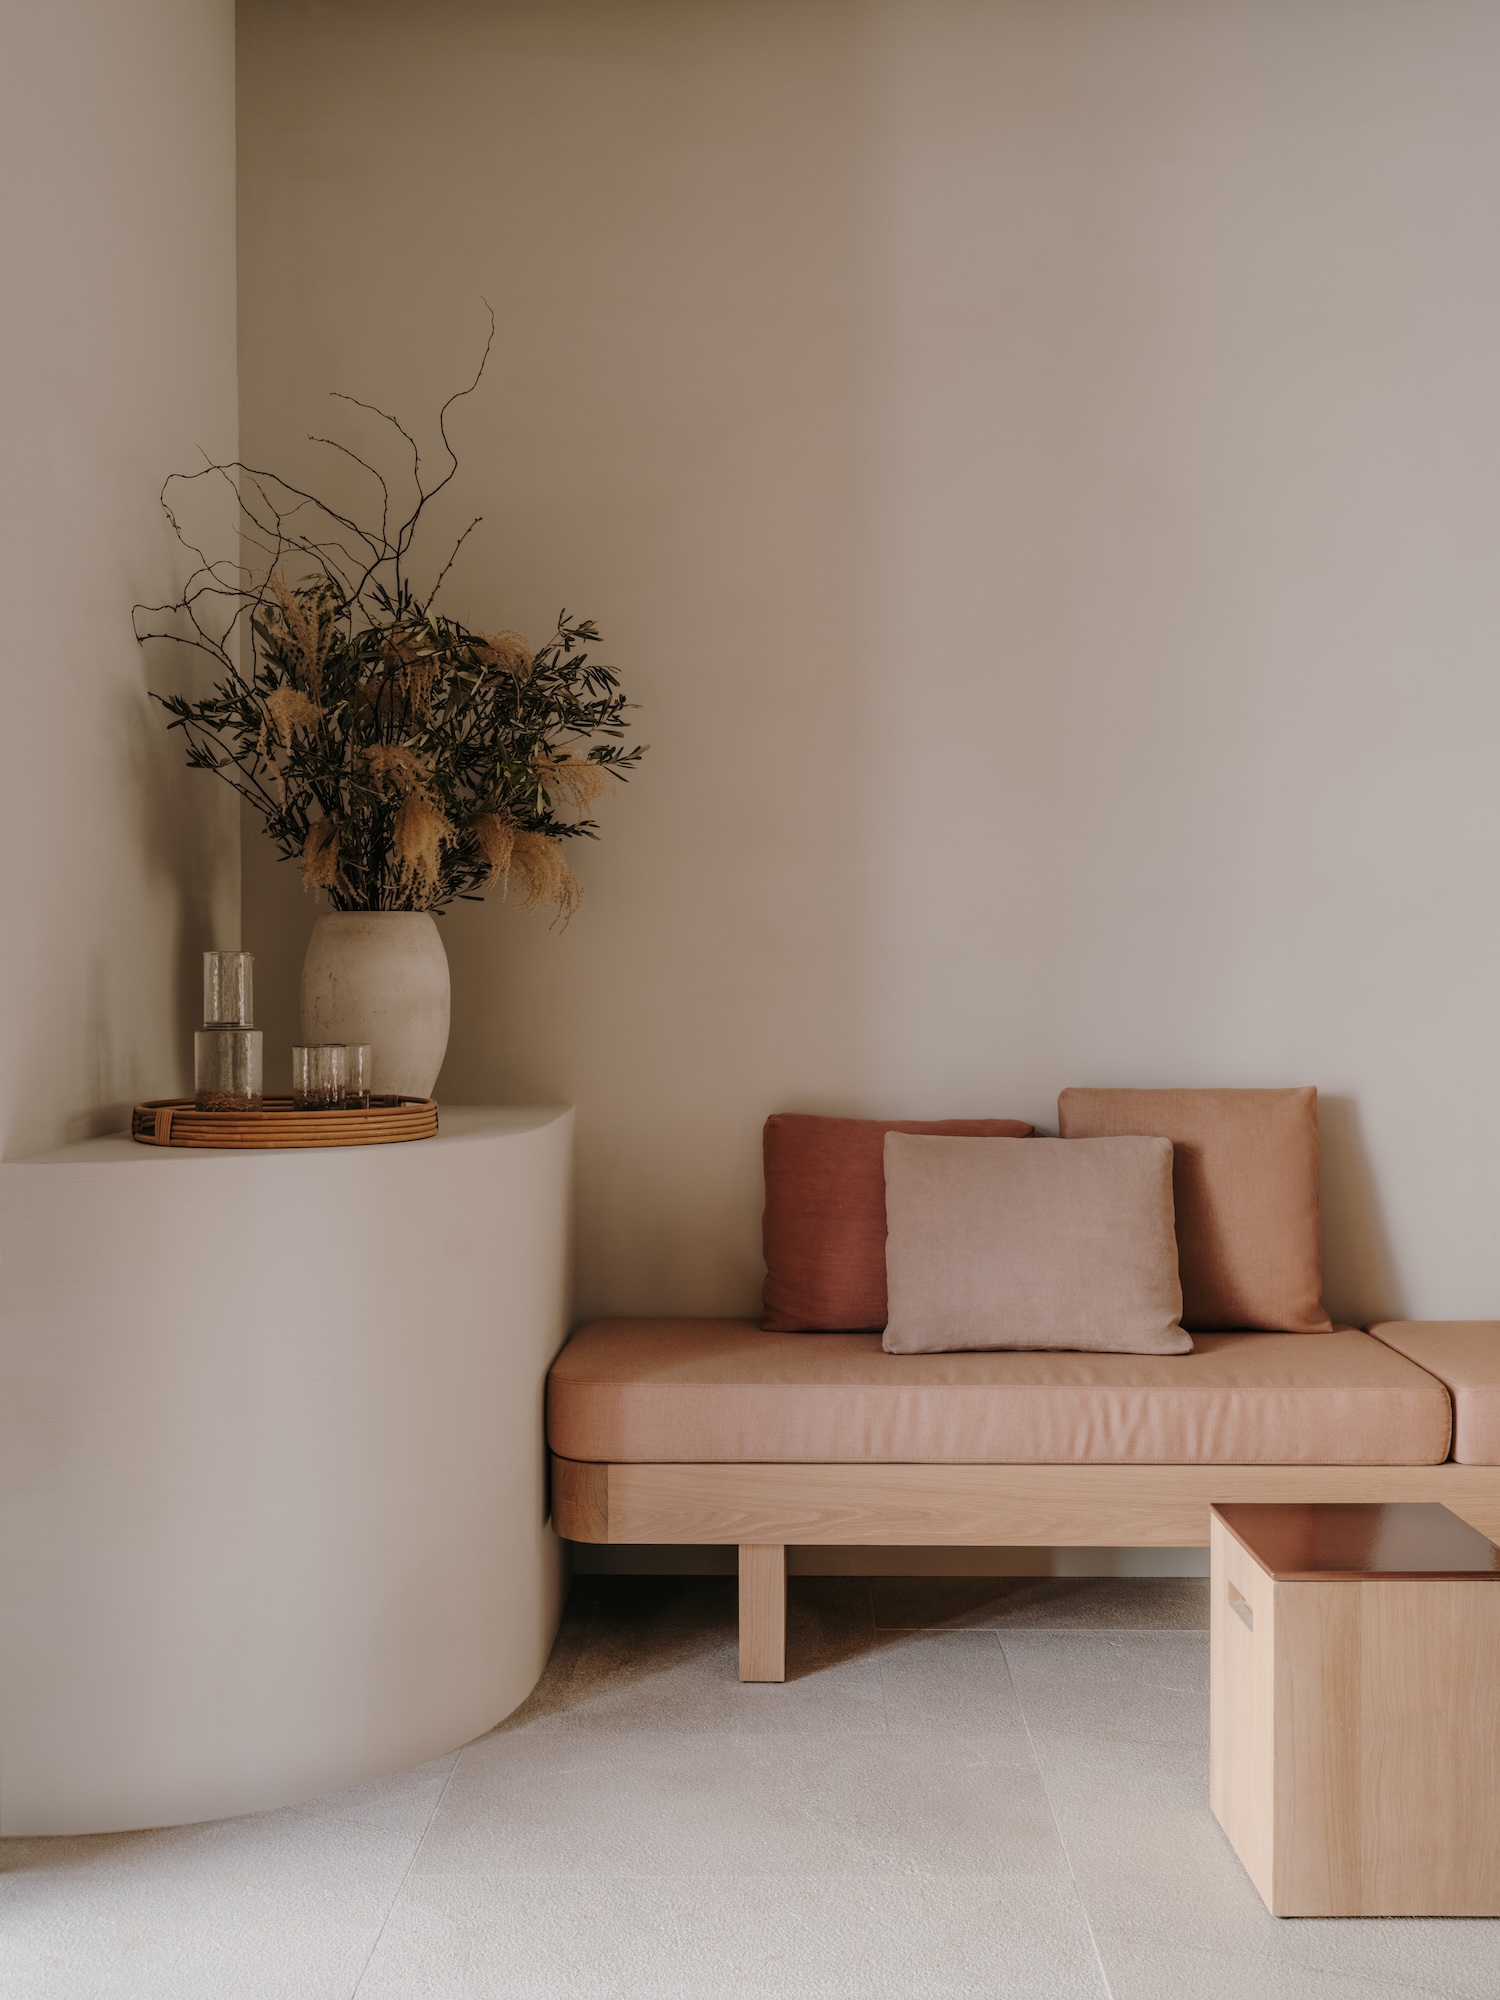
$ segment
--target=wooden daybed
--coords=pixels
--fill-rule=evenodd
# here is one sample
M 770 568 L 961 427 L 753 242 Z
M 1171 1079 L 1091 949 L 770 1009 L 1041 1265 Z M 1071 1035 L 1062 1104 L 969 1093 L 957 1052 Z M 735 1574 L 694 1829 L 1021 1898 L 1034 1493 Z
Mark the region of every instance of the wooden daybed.
M 1197 1334 L 1189 1356 L 1015 1352 L 885 1355 L 878 1334 L 775 1334 L 738 1320 L 609 1320 L 581 1327 L 554 1364 L 547 1392 L 553 1522 L 560 1535 L 587 1543 L 734 1544 L 739 1548 L 741 1678 L 784 1679 L 786 1548 L 799 1545 L 1206 1546 L 1212 1502 L 1437 1500 L 1500 1540 L 1500 1322 L 1393 1323 L 1321 1334 Z

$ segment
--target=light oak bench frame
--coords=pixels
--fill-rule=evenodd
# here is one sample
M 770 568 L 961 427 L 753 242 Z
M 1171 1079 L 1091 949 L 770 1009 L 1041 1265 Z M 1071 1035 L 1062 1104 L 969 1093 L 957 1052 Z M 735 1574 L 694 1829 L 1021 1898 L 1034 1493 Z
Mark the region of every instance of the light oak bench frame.
M 1438 1501 L 1500 1541 L 1500 1466 L 1251 1466 L 1055 1464 L 654 1464 L 581 1462 L 552 1455 L 552 1520 L 557 1533 L 573 1541 L 600 1544 L 737 1545 L 739 1553 L 740 1679 L 778 1681 L 785 1679 L 786 1551 L 788 1546 L 1208 1546 L 1211 1505 L 1219 1501 L 1314 1502 Z

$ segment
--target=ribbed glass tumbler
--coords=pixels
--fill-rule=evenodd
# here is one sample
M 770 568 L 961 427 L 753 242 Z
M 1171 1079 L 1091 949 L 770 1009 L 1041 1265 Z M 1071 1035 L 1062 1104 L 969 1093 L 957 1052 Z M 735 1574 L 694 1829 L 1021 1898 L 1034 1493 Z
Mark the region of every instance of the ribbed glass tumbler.
M 214 950 L 203 953 L 203 1024 L 205 1028 L 253 1027 L 253 954 L 243 951 Z
M 294 1108 L 300 1110 L 339 1110 L 345 1108 L 345 1094 L 347 1082 L 347 1046 L 343 1044 L 296 1045 L 292 1049 L 292 1098 Z
M 199 1111 L 260 1110 L 263 1103 L 262 1032 L 244 1027 L 209 1027 L 196 1032 L 194 1039 L 195 1071 L 195 1101 Z

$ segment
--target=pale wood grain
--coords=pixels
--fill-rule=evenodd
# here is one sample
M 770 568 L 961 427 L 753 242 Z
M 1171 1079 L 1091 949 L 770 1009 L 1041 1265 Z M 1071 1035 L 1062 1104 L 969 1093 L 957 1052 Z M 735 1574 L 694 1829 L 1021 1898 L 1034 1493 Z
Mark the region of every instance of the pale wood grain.
M 607 1466 L 607 1532 L 598 1533 L 588 1517 L 557 1513 L 558 1531 L 575 1539 L 654 1543 L 770 1543 L 807 1545 L 1184 1546 L 1207 1545 L 1212 1502 L 1438 1500 L 1490 1535 L 1500 1538 L 1500 1466 L 1371 1467 L 1034 1465 L 611 1465 Z
M 600 1543 L 609 1541 L 608 1486 L 609 1467 L 602 1464 L 573 1461 L 553 1455 L 551 1459 L 551 1519 L 556 1532 L 575 1541 Z
M 1214 1810 L 1269 1909 L 1283 1916 L 1500 1916 L 1500 1580 L 1274 1582 L 1216 1521 L 1213 1542 L 1211 1797 Z M 1254 1619 L 1251 1628 L 1233 1614 L 1230 1586 L 1241 1589 Z
M 780 1544 L 741 1544 L 738 1553 L 739 1595 L 739 1676 L 742 1681 L 785 1681 L 786 1590 L 786 1549 Z
M 1500 1915 L 1500 1583 L 1381 1583 L 1366 1598 L 1361 1665 L 1363 1832 L 1361 1863 L 1362 1908 L 1372 1914 Z M 1399 1845 L 1382 1836 L 1384 1827 L 1399 1825 L 1405 1830 Z
M 1273 1585 L 1217 1518 L 1212 1520 L 1210 1786 L 1211 1807 L 1260 1893 L 1269 1903 L 1272 1887 L 1271 1789 L 1273 1736 L 1272 1675 L 1259 1665 L 1259 1654 L 1273 1645 Z
M 1357 1698 L 1364 1584 L 1342 1580 L 1326 1584 L 1274 1584 L 1272 1644 L 1258 1654 L 1256 1664 L 1263 1682 L 1268 1681 L 1274 1716 L 1271 1787 L 1267 1801 L 1272 1858 L 1270 1893 L 1257 1882 L 1273 1914 L 1362 1914 L 1359 1882 L 1361 1801 L 1357 1784 L 1361 1720 Z

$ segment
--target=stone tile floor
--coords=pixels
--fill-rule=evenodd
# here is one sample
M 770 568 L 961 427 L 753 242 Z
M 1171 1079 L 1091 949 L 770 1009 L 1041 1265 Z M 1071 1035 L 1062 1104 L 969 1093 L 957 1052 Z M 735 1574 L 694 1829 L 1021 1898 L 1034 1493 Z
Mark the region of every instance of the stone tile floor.
M 251 1819 L 136 1835 L 0 1842 L 0 1993 L 7 2000 L 620 2000 L 925 1999 L 929 1996 L 1022 1996 L 1030 2000 L 1494 2000 L 1500 1993 L 1500 1924 L 1474 1921 L 1277 1921 L 1266 1914 L 1207 1810 L 1207 1584 L 1193 1580 L 795 1579 L 787 1685 L 742 1687 L 736 1677 L 732 1581 L 721 1578 L 580 1578 L 545 1678 L 522 1712 L 461 1752 L 390 1780 Z

